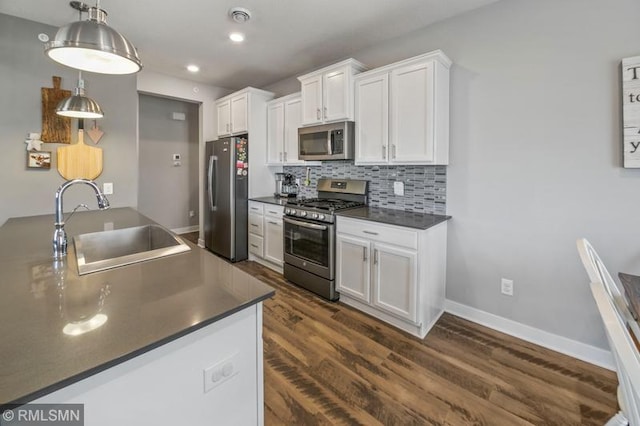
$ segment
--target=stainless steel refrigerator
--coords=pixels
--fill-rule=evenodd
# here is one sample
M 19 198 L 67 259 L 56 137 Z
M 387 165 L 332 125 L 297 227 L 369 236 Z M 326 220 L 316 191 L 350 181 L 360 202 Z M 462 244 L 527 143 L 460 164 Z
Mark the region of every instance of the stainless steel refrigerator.
M 206 204 L 204 221 L 205 245 L 209 250 L 234 262 L 247 259 L 248 255 L 248 140 L 246 136 L 225 138 L 206 143 L 205 160 L 205 198 Z

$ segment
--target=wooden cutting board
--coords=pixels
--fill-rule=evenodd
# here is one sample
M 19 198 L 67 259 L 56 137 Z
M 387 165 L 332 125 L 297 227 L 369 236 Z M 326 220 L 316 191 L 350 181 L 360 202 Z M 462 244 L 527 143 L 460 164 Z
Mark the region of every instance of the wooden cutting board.
M 67 180 L 82 178 L 94 180 L 102 173 L 103 167 L 103 153 L 101 148 L 94 147 L 84 144 L 84 130 L 78 130 L 78 143 L 70 146 L 57 148 L 57 168 L 61 176 Z
M 56 143 L 64 143 L 69 144 L 71 141 L 71 120 L 70 118 L 57 115 L 55 110 L 58 103 L 71 95 L 71 91 L 60 89 L 61 77 L 53 76 L 53 88 L 41 88 L 42 102 L 42 132 L 41 139 L 43 142 Z

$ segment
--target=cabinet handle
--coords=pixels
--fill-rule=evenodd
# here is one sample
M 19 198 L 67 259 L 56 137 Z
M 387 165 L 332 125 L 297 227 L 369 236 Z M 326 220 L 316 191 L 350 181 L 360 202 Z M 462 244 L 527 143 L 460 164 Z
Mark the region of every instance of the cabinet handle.
M 386 159 L 386 153 L 387 147 L 384 145 L 382 145 L 382 158 L 385 159 Z
M 367 260 L 367 247 L 363 247 L 363 262 L 366 262 Z
M 394 144 L 392 144 L 392 158 L 395 159 L 396 157 L 396 145 Z
M 251 244 L 251 246 L 255 248 L 259 248 L 260 247 L 254 244 Z
M 279 161 L 282 162 L 283 160 L 283 154 L 281 151 L 279 154 Z
M 255 227 L 259 227 L 258 226 L 257 224 L 253 224 L 252 222 L 251 226 Z
M 370 231 L 364 230 L 363 229 L 363 233 L 369 234 L 372 235 L 380 235 L 376 232 Z
M 287 152 L 284 152 L 284 161 L 286 164 L 287 160 Z
M 317 116 L 318 121 L 321 117 L 320 116 L 321 111 L 320 113 L 320 108 L 317 108 L 317 112 L 316 116 L 317 114 Z
M 230 126 L 228 122 L 226 125 L 226 131 L 229 132 L 229 128 Z
M 279 223 L 271 221 L 268 221 L 268 223 L 275 225 L 279 225 Z
M 268 213 L 270 213 L 274 215 L 275 215 L 279 214 L 275 211 L 268 211 Z
M 374 249 L 374 264 L 377 264 L 378 262 L 378 250 L 376 249 Z
M 327 116 L 327 107 L 324 107 L 324 117 L 326 120 Z

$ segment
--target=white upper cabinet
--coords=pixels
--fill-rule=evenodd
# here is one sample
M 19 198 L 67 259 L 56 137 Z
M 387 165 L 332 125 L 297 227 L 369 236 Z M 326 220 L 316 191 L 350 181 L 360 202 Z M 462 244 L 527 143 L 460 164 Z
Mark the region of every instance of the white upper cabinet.
M 250 115 L 249 110 L 249 98 L 252 93 L 269 93 L 250 88 L 248 88 L 227 96 L 216 101 L 217 121 L 217 136 L 228 136 L 242 134 L 249 132 Z
M 449 69 L 452 62 L 439 50 L 363 73 L 355 77 L 356 149 L 356 164 L 419 164 L 444 165 L 448 164 L 449 139 Z
M 305 162 L 298 159 L 298 129 L 301 125 L 301 101 L 300 92 L 295 94 L 273 100 L 268 104 L 267 165 L 289 165 L 304 164 Z
M 297 78 L 301 83 L 302 111 L 302 125 L 304 126 L 344 120 L 353 120 L 354 115 L 353 88 L 353 76 L 366 69 L 363 64 L 353 59 L 349 59 L 344 61 L 299 77 Z
M 268 133 L 267 122 L 268 109 L 266 104 L 273 99 L 273 93 L 250 87 L 243 89 L 223 97 L 215 101 L 216 109 L 215 115 L 217 134 L 218 138 L 249 134 L 249 198 L 273 195 L 273 173 L 268 169 L 267 146 Z M 252 243 L 257 246 L 257 236 Z

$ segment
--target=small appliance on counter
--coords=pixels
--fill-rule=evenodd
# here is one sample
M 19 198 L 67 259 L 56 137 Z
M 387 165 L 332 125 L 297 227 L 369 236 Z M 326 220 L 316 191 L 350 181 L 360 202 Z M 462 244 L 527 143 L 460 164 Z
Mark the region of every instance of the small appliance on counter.
M 296 197 L 298 193 L 298 186 L 294 175 L 287 173 L 276 173 L 275 187 L 275 191 L 274 195 L 277 197 Z

